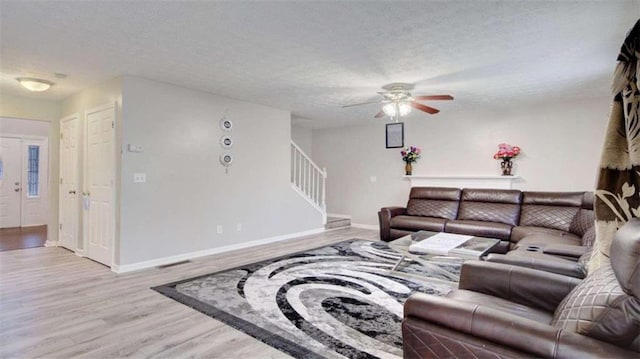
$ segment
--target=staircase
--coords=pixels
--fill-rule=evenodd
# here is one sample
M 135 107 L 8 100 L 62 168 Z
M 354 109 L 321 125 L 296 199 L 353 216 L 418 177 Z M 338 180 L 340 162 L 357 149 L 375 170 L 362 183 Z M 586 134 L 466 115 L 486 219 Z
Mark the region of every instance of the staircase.
M 322 214 L 323 224 L 327 224 L 326 203 L 326 189 L 325 185 L 327 174 L 325 169 L 321 169 L 291 140 L 291 186 L 297 192 Z
M 329 216 L 325 225 L 326 230 L 342 228 L 351 226 L 351 219 L 347 217 L 333 217 Z

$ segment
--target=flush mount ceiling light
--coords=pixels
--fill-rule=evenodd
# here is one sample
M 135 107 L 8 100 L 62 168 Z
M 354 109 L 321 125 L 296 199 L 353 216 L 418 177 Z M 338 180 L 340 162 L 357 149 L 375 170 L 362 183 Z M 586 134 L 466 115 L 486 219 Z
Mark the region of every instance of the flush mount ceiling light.
M 20 77 L 16 79 L 22 86 L 31 91 L 40 92 L 48 90 L 54 83 L 50 81 L 34 78 Z

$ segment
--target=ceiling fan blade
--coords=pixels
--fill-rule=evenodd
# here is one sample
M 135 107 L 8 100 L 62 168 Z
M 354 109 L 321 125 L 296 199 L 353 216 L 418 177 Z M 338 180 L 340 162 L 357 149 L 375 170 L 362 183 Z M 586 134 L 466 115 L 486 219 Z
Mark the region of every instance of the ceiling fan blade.
M 427 113 L 431 114 L 435 114 L 439 112 L 439 110 L 422 104 L 414 102 L 410 103 L 410 104 L 412 107 Z
M 374 117 L 375 118 L 380 118 L 385 116 L 384 110 L 383 112 L 382 110 L 378 112 Z
M 414 96 L 414 99 L 419 100 L 452 100 L 454 99 L 453 96 L 449 95 L 429 95 L 425 96 Z
M 376 101 L 371 101 L 362 103 L 352 104 L 342 106 L 342 108 L 354 107 L 355 106 L 365 105 L 369 104 L 380 103 L 380 100 L 374 100 Z

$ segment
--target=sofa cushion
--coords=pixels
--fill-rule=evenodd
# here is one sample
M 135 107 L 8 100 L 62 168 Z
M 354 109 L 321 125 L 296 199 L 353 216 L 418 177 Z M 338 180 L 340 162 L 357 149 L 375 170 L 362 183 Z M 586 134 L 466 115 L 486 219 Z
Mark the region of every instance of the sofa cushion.
M 588 336 L 620 346 L 636 350 L 632 345 L 639 337 L 638 325 L 640 304 L 637 298 L 630 296 L 623 291 L 613 270 L 610 265 L 606 264 L 594 272 L 589 274 L 561 303 L 556 310 L 551 325 L 573 332 Z
M 454 220 L 446 223 L 445 228 L 445 232 L 469 235 L 509 240 L 512 226 L 501 223 L 467 220 Z
M 391 218 L 390 227 L 396 229 L 401 229 L 413 231 L 425 230 L 432 231 L 440 232 L 444 231 L 446 220 L 441 218 L 424 217 L 416 216 L 403 215 L 399 215 Z
M 617 231 L 611 246 L 610 255 L 616 260 L 611 262 L 614 271 L 623 289 L 628 293 L 640 299 L 640 218 L 632 218 Z M 636 308 L 638 310 L 637 314 L 640 315 L 640 306 Z M 640 325 L 640 318 L 638 318 L 639 323 Z
M 413 187 L 410 192 L 409 201 L 407 205 L 407 215 L 452 219 L 456 218 L 458 211 L 459 203 L 461 196 L 461 190 L 456 188 L 424 187 Z
M 513 244 L 520 242 L 524 238 L 533 235 L 544 236 L 554 238 L 556 237 L 561 238 L 566 237 L 577 240 L 581 238 L 574 234 L 568 232 L 555 229 L 541 227 L 525 226 L 517 226 L 512 229 L 511 237 L 510 239 Z
M 569 231 L 580 236 L 584 236 L 588 232 L 590 228 L 594 227 L 595 219 L 595 214 L 593 210 L 580 209 L 577 214 L 574 218 L 570 226 Z
M 451 292 L 445 297 L 452 300 L 463 301 L 495 309 L 507 313 L 530 319 L 541 323 L 548 324 L 552 319 L 552 314 L 546 311 L 526 306 L 503 298 L 469 290 L 460 289 Z
M 584 192 L 541 192 L 527 191 L 523 192 L 522 201 L 523 205 L 560 206 L 565 207 L 573 207 L 580 208 L 582 205 L 584 196 Z
M 458 202 L 461 197 L 461 190 L 457 188 L 435 187 L 412 187 L 410 192 L 409 199 L 426 199 L 445 200 Z
M 413 216 L 417 216 L 432 217 L 448 219 L 455 219 L 457 215 L 459 204 L 457 201 L 438 200 L 430 199 L 410 199 L 407 206 L 407 214 Z
M 542 250 L 544 250 L 544 247 L 548 245 L 566 245 L 577 246 L 581 247 L 581 238 L 569 233 L 564 232 L 567 234 L 560 236 L 551 236 L 544 234 L 533 234 L 526 237 L 521 240 L 515 244 L 514 249 L 526 248 L 531 246 L 538 247 Z
M 504 255 L 496 254 L 489 254 L 485 259 L 486 261 L 521 266 L 574 277 L 577 278 L 584 278 L 587 274 L 587 267 L 585 261 L 577 261 L 563 258 L 538 252 L 532 252 L 524 250 L 512 250 Z
M 571 225 L 579 210 L 579 208 L 575 207 L 551 206 L 543 205 L 522 205 L 520 225 L 525 226 L 530 226 L 554 229 L 565 231 L 569 231 Z
M 524 192 L 522 200 L 522 208 L 520 220 L 520 225 L 525 226 L 533 226 L 569 231 L 571 225 L 576 215 L 583 204 L 584 192 Z
M 462 201 L 485 202 L 499 203 L 516 204 L 520 204 L 522 195 L 520 191 L 516 190 L 490 189 L 464 189 L 462 193 Z
M 521 192 L 516 190 L 469 189 L 464 189 L 457 219 L 462 220 L 493 222 L 505 224 L 513 226 L 517 225 L 519 219 L 520 209 L 519 205 Z

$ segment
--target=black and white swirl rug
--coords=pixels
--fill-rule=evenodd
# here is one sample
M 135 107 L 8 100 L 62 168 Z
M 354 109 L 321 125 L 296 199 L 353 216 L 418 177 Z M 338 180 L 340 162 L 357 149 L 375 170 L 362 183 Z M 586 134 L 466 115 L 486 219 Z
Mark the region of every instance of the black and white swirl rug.
M 152 288 L 159 292 L 248 334 L 269 345 L 298 358 L 402 358 L 401 322 L 403 314 L 403 303 L 414 292 L 444 295 L 457 286 L 461 264 L 449 262 L 428 262 L 426 266 L 405 260 L 397 272 L 391 269 L 400 256 L 385 243 L 353 239 L 331 245 Z

